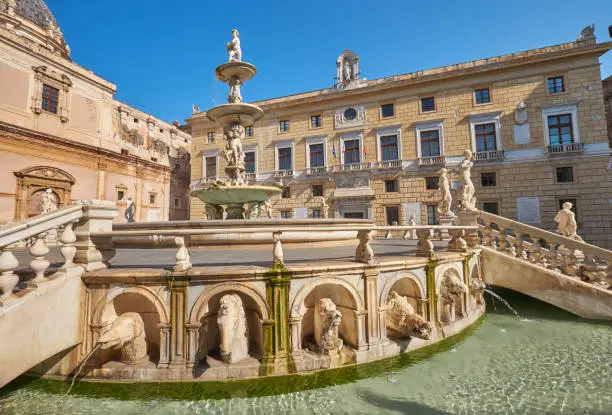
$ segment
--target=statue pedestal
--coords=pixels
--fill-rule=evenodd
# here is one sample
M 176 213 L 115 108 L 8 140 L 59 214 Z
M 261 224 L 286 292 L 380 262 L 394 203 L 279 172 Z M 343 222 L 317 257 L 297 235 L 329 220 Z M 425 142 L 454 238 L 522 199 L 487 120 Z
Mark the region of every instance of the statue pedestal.
M 478 224 L 477 220 L 479 215 L 477 210 L 472 211 L 470 210 L 462 210 L 457 212 L 456 225 L 461 226 L 477 226 Z M 477 230 L 469 230 L 465 232 L 463 239 L 467 242 L 468 247 L 473 248 L 477 247 L 480 243 L 480 239 Z
M 452 226 L 456 218 L 455 216 L 447 215 L 440 215 L 438 220 L 440 226 Z M 448 229 L 442 229 L 440 233 L 440 238 L 443 240 L 450 240 L 451 238 L 450 233 L 449 235 Z

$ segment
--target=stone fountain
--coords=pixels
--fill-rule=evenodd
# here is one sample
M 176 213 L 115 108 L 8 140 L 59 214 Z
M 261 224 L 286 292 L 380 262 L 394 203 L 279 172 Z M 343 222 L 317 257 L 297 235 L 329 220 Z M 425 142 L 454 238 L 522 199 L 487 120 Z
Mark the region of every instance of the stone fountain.
M 223 128 L 225 144 L 225 150 L 224 154 L 227 165 L 225 169 L 227 181 L 201 185 L 190 193 L 207 204 L 207 212 L 218 212 L 213 219 L 223 219 L 221 210 L 225 207 L 226 219 L 245 219 L 245 205 L 248 205 L 249 217 L 258 217 L 265 202 L 272 197 L 281 193 L 281 189 L 273 186 L 267 186 L 247 185 L 245 178 L 244 152 L 242 146 L 242 140 L 245 136 L 245 126 L 252 125 L 263 117 L 264 113 L 258 106 L 242 102 L 240 87 L 257 73 L 254 65 L 242 61 L 242 54 L 238 32 L 235 28 L 232 32 L 233 39 L 227 45 L 229 57 L 229 62 L 218 66 L 215 71 L 215 76 L 220 80 L 229 85 L 228 103 L 208 110 L 206 114 L 208 118 Z

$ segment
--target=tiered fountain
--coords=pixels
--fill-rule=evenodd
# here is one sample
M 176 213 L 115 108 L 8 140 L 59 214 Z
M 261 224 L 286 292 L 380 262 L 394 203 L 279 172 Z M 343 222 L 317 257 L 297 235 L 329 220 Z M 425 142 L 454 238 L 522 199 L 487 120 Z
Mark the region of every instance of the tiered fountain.
M 270 186 L 247 185 L 245 177 L 244 153 L 242 147 L 242 140 L 245 136 L 245 125 L 252 125 L 263 117 L 263 110 L 255 105 L 243 103 L 240 91 L 241 86 L 256 74 L 256 69 L 254 65 L 243 61 L 238 32 L 235 28 L 232 32 L 233 40 L 226 45 L 229 55 L 229 62 L 218 66 L 215 71 L 215 76 L 230 87 L 228 98 L 228 104 L 217 106 L 207 111 L 207 117 L 212 121 L 223 127 L 225 144 L 225 157 L 227 164 L 225 170 L 227 181 L 204 185 L 190 193 L 193 197 L 197 197 L 207 205 L 207 212 L 212 212 L 215 219 L 223 219 L 223 208 L 225 207 L 226 219 L 245 219 L 245 205 L 248 205 L 249 217 L 258 217 L 262 207 L 266 201 L 272 197 L 281 193 L 281 188 Z

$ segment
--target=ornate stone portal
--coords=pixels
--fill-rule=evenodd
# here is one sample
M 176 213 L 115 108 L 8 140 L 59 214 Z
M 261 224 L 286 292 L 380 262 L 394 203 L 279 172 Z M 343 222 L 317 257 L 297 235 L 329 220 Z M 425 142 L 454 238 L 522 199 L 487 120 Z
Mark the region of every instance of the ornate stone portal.
M 231 294 L 221 297 L 217 320 L 221 337 L 220 346 L 220 354 L 223 361 L 230 364 L 238 362 L 242 360 L 248 356 L 248 344 L 246 316 L 242 300 L 238 294 Z

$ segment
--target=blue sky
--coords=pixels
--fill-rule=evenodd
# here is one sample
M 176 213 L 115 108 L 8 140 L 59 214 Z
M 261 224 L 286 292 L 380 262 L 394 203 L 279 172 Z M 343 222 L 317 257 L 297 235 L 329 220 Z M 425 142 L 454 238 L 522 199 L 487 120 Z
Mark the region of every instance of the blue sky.
M 167 121 L 182 120 L 190 116 L 192 103 L 204 110 L 224 102 L 228 89 L 213 77 L 214 67 L 226 61 L 225 43 L 230 40 L 232 27 L 240 29 L 243 59 L 257 65 L 258 75 L 242 88 L 244 100 L 251 101 L 329 87 L 333 82 L 336 58 L 346 48 L 359 54 L 361 75 L 372 79 L 566 42 L 574 40 L 584 26 L 595 23 L 598 42 L 610 41 L 607 28 L 612 22 L 612 0 L 601 0 L 461 1 L 327 1 L 261 0 L 257 1 L 165 0 L 116 0 L 94 1 L 72 0 L 46 0 L 71 47 L 73 61 L 118 85 L 117 99 Z M 601 59 L 603 77 L 612 75 L 612 51 Z M 234 4 L 235 11 L 229 12 L 229 4 Z

